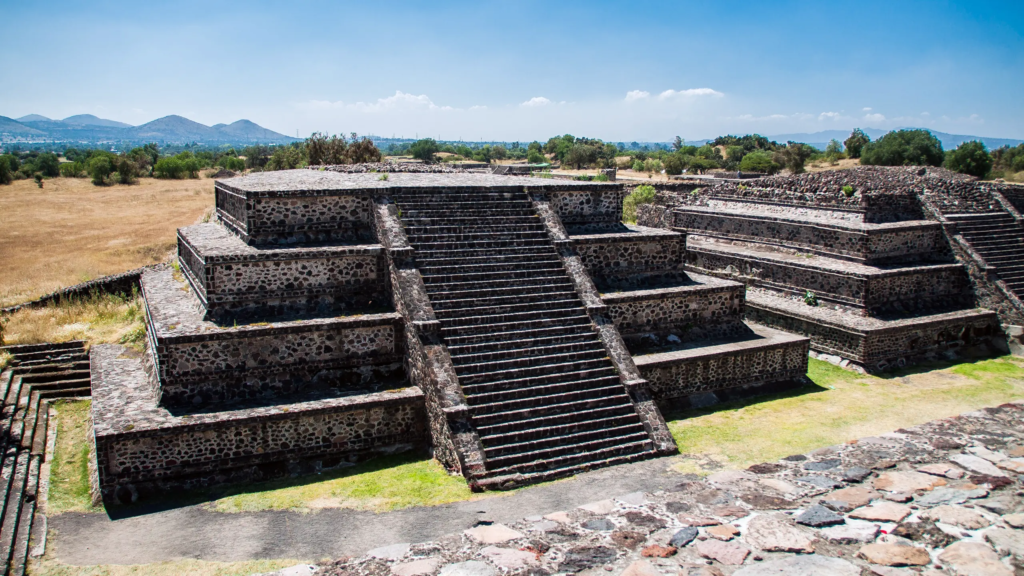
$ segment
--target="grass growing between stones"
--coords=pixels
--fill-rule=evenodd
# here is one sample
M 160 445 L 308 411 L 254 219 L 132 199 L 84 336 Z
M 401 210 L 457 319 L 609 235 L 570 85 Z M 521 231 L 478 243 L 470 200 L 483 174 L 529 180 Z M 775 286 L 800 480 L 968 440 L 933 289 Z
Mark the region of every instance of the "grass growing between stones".
M 310 511 L 326 508 L 346 508 L 383 512 L 416 506 L 431 506 L 481 497 L 472 493 L 463 477 L 449 475 L 438 462 L 421 453 L 406 453 L 374 459 L 354 466 L 325 472 L 318 476 L 272 481 L 247 487 L 246 492 L 221 498 L 213 502 L 213 509 L 222 512 L 245 512 L 272 509 L 288 509 Z
M 52 456 L 46 512 L 51 515 L 63 512 L 86 512 L 98 510 L 91 503 L 88 463 L 90 454 L 89 424 L 91 401 L 60 401 L 53 404 L 57 414 L 57 434 L 55 452 Z
M 216 562 L 193 560 L 182 560 L 140 565 L 77 566 L 64 564 L 45 558 L 39 561 L 30 562 L 28 573 L 34 576 L 176 576 L 187 574 L 191 576 L 246 576 L 275 571 L 302 563 L 296 560 L 262 560 L 239 562 Z
M 790 392 L 717 405 L 713 410 L 690 411 L 665 415 L 681 453 L 690 456 L 675 468 L 682 472 L 708 473 L 718 467 L 738 468 L 849 441 L 1024 398 L 1024 359 L 1006 357 L 957 364 L 939 363 L 924 367 L 930 371 L 904 371 L 880 376 L 866 376 L 844 370 L 825 362 L 811 359 L 808 375 L 814 384 Z
M 4 344 L 31 344 L 47 342 L 63 342 L 73 340 L 86 340 L 92 343 L 121 343 L 141 350 L 145 340 L 144 313 L 141 299 L 137 295 L 125 296 L 95 293 L 42 307 L 20 310 L 10 315 L 4 326 Z

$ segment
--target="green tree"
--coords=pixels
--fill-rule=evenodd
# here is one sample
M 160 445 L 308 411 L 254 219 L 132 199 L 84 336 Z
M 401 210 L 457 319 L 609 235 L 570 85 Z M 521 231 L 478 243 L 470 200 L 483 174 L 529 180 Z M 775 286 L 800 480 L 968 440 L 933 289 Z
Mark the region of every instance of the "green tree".
M 664 168 L 667 175 L 676 175 L 681 174 L 685 167 L 683 159 L 681 155 L 677 153 L 678 154 L 672 154 L 666 157 L 664 161 Z
M 266 170 L 283 170 L 296 169 L 306 165 L 306 158 L 304 154 L 305 146 L 278 146 L 274 151 L 266 166 Z
M 123 184 L 131 184 L 135 182 L 138 172 L 138 166 L 127 154 L 117 157 L 115 165 L 118 176 L 118 183 Z
M 7 158 L 7 154 L 0 157 L 0 184 L 5 185 L 11 184 L 13 181 L 13 172 Z
M 900 130 L 887 133 L 874 142 L 865 145 L 861 154 L 861 164 L 870 165 L 895 166 L 910 165 L 942 166 L 945 158 L 941 143 L 936 137 L 926 130 L 917 129 L 915 130 Z
M 799 174 L 804 172 L 804 167 L 807 160 L 814 152 L 813 148 L 805 144 L 790 141 L 785 148 L 775 151 L 773 160 L 778 164 L 783 166 L 788 169 L 794 174 Z
M 593 146 L 577 143 L 572 146 L 564 158 L 563 163 L 578 169 L 579 168 L 588 167 L 594 164 L 598 159 L 598 151 Z
M 949 152 L 946 156 L 945 167 L 953 171 L 982 178 L 988 177 L 993 165 L 993 159 L 983 144 L 977 141 L 971 141 L 963 143 L 954 150 Z
M 492 154 L 494 159 L 499 160 L 505 159 L 508 155 L 508 151 L 504 146 L 500 145 L 495 145 L 492 149 Z
M 527 161 L 531 164 L 544 164 L 548 163 L 548 159 L 537 149 L 532 149 L 532 148 L 528 150 Z
M 755 151 L 749 153 L 744 156 L 740 163 L 740 170 L 746 172 L 760 172 L 770 174 L 776 173 L 779 169 L 779 165 L 774 162 L 771 154 L 765 151 Z
M 183 177 L 185 172 L 185 168 L 180 160 L 175 157 L 166 157 L 158 160 L 154 167 L 154 175 L 158 178 L 178 179 Z
M 726 156 L 729 161 L 734 162 L 740 162 L 746 154 L 746 150 L 742 146 L 736 145 L 726 147 Z
M 673 150 L 679 152 L 677 151 L 681 150 L 684 144 L 684 140 L 678 135 L 674 139 L 672 146 Z
M 60 165 L 60 173 L 62 177 L 71 178 L 78 178 L 83 177 L 86 173 L 86 167 L 84 163 L 80 161 L 76 161 L 72 162 L 65 162 Z
M 637 207 L 644 204 L 649 204 L 654 201 L 656 194 L 655 188 L 649 185 L 642 185 L 637 187 L 628 195 L 624 199 L 622 217 L 623 222 L 630 224 L 635 224 L 637 219 Z
M 88 172 L 92 179 L 92 183 L 97 186 L 107 185 L 107 179 L 114 171 L 114 164 L 109 154 L 102 154 L 91 157 L 87 164 Z
M 409 152 L 412 157 L 420 160 L 426 163 L 434 163 L 436 160 L 436 155 L 439 149 L 436 141 L 431 138 L 425 138 L 415 142 L 409 147 Z
M 60 161 L 56 154 L 49 152 L 38 155 L 36 162 L 36 170 L 46 177 L 56 177 L 60 175 Z
M 870 138 L 860 128 L 856 128 L 844 142 L 843 144 L 846 150 L 847 155 L 851 158 L 860 158 L 864 147 L 871 142 Z

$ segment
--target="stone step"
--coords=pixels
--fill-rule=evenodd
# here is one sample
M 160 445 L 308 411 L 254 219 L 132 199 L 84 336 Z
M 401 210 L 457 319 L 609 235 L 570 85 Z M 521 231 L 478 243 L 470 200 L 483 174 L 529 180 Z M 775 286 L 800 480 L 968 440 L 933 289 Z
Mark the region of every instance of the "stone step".
M 416 258 L 452 260 L 464 258 L 504 256 L 558 255 L 550 244 L 548 245 L 524 246 L 505 246 L 500 249 L 494 248 L 465 248 L 454 250 L 416 250 Z
M 55 360 L 45 361 L 40 360 L 14 364 L 17 368 L 18 373 L 23 375 L 32 374 L 60 372 L 70 370 L 89 370 L 89 359 L 85 357 L 81 359 L 74 358 L 63 358 Z
M 483 381 L 475 384 L 462 383 L 463 392 L 468 396 L 480 396 L 493 393 L 512 393 L 517 391 L 534 389 L 540 386 L 554 385 L 595 380 L 612 377 L 619 378 L 619 375 L 610 364 L 593 367 L 569 365 L 556 371 L 540 375 L 529 376 L 510 374 L 508 378 L 500 380 Z
M 476 357 L 479 362 L 465 362 L 472 358 L 466 357 L 460 358 L 455 363 L 456 371 L 460 377 L 488 373 L 500 372 L 520 368 L 535 368 L 537 363 L 549 364 L 553 363 L 582 362 L 606 357 L 607 353 L 603 346 L 597 342 L 578 345 L 561 345 L 524 349 L 517 353 L 500 353 L 480 355 Z M 507 356 L 503 358 L 485 358 L 496 355 Z
M 466 279 L 460 278 L 453 281 L 451 277 L 437 276 L 423 278 L 428 293 L 432 294 L 494 289 L 514 289 L 568 282 L 564 269 L 556 270 L 551 269 L 537 275 L 523 274 L 516 278 L 484 279 L 477 277 Z M 483 275 L 482 278 L 491 278 L 491 275 Z
M 25 374 L 21 376 L 24 383 L 31 384 L 77 379 L 88 379 L 90 376 L 90 371 L 87 367 L 86 369 L 75 369 L 63 370 Z
M 494 403 L 471 405 L 471 413 L 475 420 L 479 417 L 482 423 L 485 416 L 510 413 L 521 414 L 528 412 L 532 415 L 542 415 L 546 407 L 573 402 L 605 402 L 610 403 L 615 398 L 621 399 L 625 397 L 624 389 L 619 381 L 610 386 L 583 388 L 567 391 L 556 392 L 549 394 L 538 394 L 512 400 L 504 400 Z
M 78 379 L 73 379 L 56 381 L 41 383 L 32 383 L 32 390 L 40 392 L 49 391 L 54 391 L 59 392 L 67 389 L 88 388 L 91 382 L 91 378 L 82 378 Z
M 635 412 L 629 413 L 607 413 L 607 410 L 589 413 L 583 418 L 571 422 L 559 423 L 542 423 L 532 428 L 505 431 L 497 430 L 485 434 L 481 433 L 481 441 L 485 450 L 492 449 L 499 450 L 505 447 L 529 442 L 550 440 L 570 434 L 590 432 L 599 432 L 616 428 L 622 428 L 641 425 L 639 418 Z
M 423 274 L 422 277 L 429 290 L 431 285 L 442 284 L 458 284 L 476 282 L 497 282 L 504 281 L 506 285 L 515 280 L 532 280 L 538 278 L 550 279 L 555 278 L 566 279 L 564 267 L 541 268 L 528 270 L 516 270 L 481 272 L 470 272 L 454 274 Z
M 534 429 L 540 423 L 546 426 L 557 424 L 563 424 L 580 420 L 582 415 L 591 413 L 604 415 L 634 412 L 634 408 L 623 388 L 619 396 L 607 396 L 599 398 L 563 402 L 484 414 L 473 416 L 474 424 L 480 432 L 482 437 L 496 430 L 508 431 Z M 600 412 L 607 409 L 608 413 Z
M 572 337 L 578 334 L 595 334 L 589 318 L 579 318 L 574 323 L 556 324 L 538 328 L 534 322 L 523 322 L 506 325 L 496 324 L 488 326 L 485 330 L 474 333 L 460 333 L 454 336 L 454 331 L 449 331 L 444 342 L 449 345 L 449 349 L 456 346 L 487 345 L 516 340 L 523 340 L 531 338 L 549 337 L 554 338 L 564 335 Z M 490 329 L 496 330 L 491 333 Z
M 546 238 L 497 239 L 496 239 L 470 239 L 459 241 L 432 241 L 419 242 L 414 239 L 410 239 L 410 245 L 419 253 L 468 249 L 502 248 L 509 247 L 545 247 L 550 246 L 550 240 Z
M 505 340 L 489 341 L 472 344 L 460 345 L 448 345 L 448 351 L 452 358 L 461 358 L 479 354 L 520 349 L 546 345 L 565 344 L 594 341 L 595 335 L 591 330 L 580 330 L 561 333 L 550 336 L 531 337 L 513 340 Z
M 558 352 L 574 352 L 604 350 L 603 345 L 596 335 L 592 334 L 587 338 L 574 342 L 544 343 L 544 342 L 524 341 L 518 345 L 504 343 L 490 350 L 461 354 L 453 353 L 449 350 L 453 362 L 458 366 L 491 361 L 543 355 Z
M 483 224 L 449 225 L 407 225 L 403 227 L 409 237 L 427 234 L 449 234 L 454 233 L 458 234 L 482 232 L 529 231 L 538 231 L 546 233 L 546 228 L 543 223 L 535 221 L 521 223 L 503 224 L 499 223 Z
M 401 209 L 404 217 L 407 213 L 411 215 L 414 211 L 433 210 L 443 210 L 450 214 L 460 214 L 466 211 L 485 211 L 489 213 L 504 210 L 523 210 L 533 208 L 526 198 L 467 199 L 451 197 L 442 203 L 433 200 L 427 201 L 410 198 L 401 198 L 396 202 Z
M 649 440 L 641 442 L 627 442 L 597 450 L 562 456 L 548 460 L 536 460 L 507 467 L 488 470 L 487 476 L 502 476 L 515 473 L 522 474 L 554 472 L 560 472 L 559 476 L 574 472 L 561 472 L 560 468 L 577 468 L 587 463 L 601 461 L 616 456 L 634 455 L 638 457 L 645 457 L 651 453 L 651 444 Z
M 485 458 L 485 462 L 491 472 L 498 473 L 503 470 L 514 469 L 521 472 L 520 466 L 524 464 L 528 466 L 527 470 L 534 469 L 534 462 L 543 462 L 565 457 L 578 456 L 584 454 L 593 454 L 604 450 L 631 445 L 637 445 L 649 450 L 651 446 L 647 434 L 642 427 L 638 426 L 632 432 L 623 429 L 620 434 L 603 438 L 587 439 L 581 439 L 576 442 L 567 441 L 561 444 L 543 448 L 533 445 L 533 450 L 499 456 Z M 526 444 L 523 448 L 529 448 L 531 444 Z M 633 453 L 631 449 L 626 452 Z
M 491 315 L 466 316 L 453 318 L 446 318 L 442 323 L 442 334 L 447 329 L 464 329 L 470 327 L 490 326 L 494 324 L 500 324 L 533 321 L 544 323 L 559 322 L 568 318 L 587 318 L 586 313 L 582 306 L 578 304 L 561 308 L 506 313 L 499 316 Z
M 27 484 L 23 503 L 7 575 L 12 576 L 24 576 L 27 563 L 39 493 L 39 483 L 40 471 L 43 459 L 41 455 L 34 455 L 30 457 Z
M 597 369 L 611 365 L 606 356 L 596 358 L 583 360 L 567 358 L 535 358 L 534 363 L 528 366 L 505 370 L 460 374 L 458 368 L 456 371 L 463 386 L 491 382 L 497 382 L 533 376 L 551 375 L 566 372 L 581 371 Z M 545 364 L 539 362 L 548 361 L 551 363 Z
M 442 219 L 450 223 L 453 213 L 464 218 L 477 218 L 487 220 L 495 220 L 507 217 L 536 217 L 535 213 L 532 208 L 526 208 L 517 204 L 513 207 L 492 209 L 477 207 L 458 210 L 452 210 L 445 208 L 413 209 L 407 209 L 399 205 L 402 212 L 401 219 L 408 222 L 419 223 L 425 221 Z
M 581 307 L 581 302 L 574 292 L 556 300 L 554 296 L 550 295 L 530 301 L 507 301 L 507 303 L 495 303 L 488 306 L 475 306 L 462 308 L 452 307 L 443 307 L 435 308 L 435 314 L 443 321 L 459 319 L 470 317 L 504 315 L 523 313 L 532 311 L 555 310 L 577 307 Z
M 40 356 L 35 355 L 45 355 L 54 352 L 71 350 L 84 351 L 86 348 L 86 342 L 81 340 L 58 343 L 52 343 L 0 346 L 0 351 L 6 351 L 13 355 L 27 359 L 33 359 Z
M 408 234 L 409 241 L 414 246 L 418 245 L 442 243 L 458 243 L 488 241 L 516 241 L 532 239 L 548 239 L 547 231 L 541 230 L 525 230 L 512 229 L 504 231 L 485 232 L 461 231 L 449 233 Z
M 416 256 L 417 263 L 421 269 L 425 267 L 452 266 L 483 264 L 516 263 L 524 262 L 529 263 L 544 261 L 555 262 L 560 260 L 559 256 L 552 250 L 547 250 L 536 253 L 492 254 L 483 256 L 461 257 L 456 255 L 435 257 Z
M 20 521 L 25 492 L 28 485 L 29 464 L 31 459 L 30 451 L 19 451 L 17 454 L 13 480 L 6 498 L 2 522 L 0 526 L 0 562 L 5 566 L 10 562 Z
M 563 265 L 555 258 L 549 259 L 545 258 L 534 261 L 510 262 L 460 264 L 455 262 L 446 263 L 442 265 L 420 266 L 421 275 L 429 276 L 442 275 L 475 274 L 499 274 L 505 272 L 517 272 L 531 270 L 556 270 Z
M 556 431 L 545 437 L 532 438 L 525 442 L 515 441 L 503 444 L 493 444 L 490 439 L 484 449 L 486 459 L 498 458 L 502 456 L 520 454 L 536 449 L 562 445 L 567 443 L 571 444 L 612 437 L 618 435 L 626 435 L 644 431 L 638 420 L 632 422 L 609 425 L 603 420 L 595 420 L 588 430 L 580 430 L 569 428 L 564 428 Z M 605 419 L 610 422 L 614 419 Z
M 617 375 L 605 376 L 594 378 L 583 378 L 567 375 L 564 382 L 549 383 L 498 390 L 491 392 L 466 392 L 467 403 L 471 406 L 497 403 L 532 397 L 536 395 L 549 395 L 561 393 L 570 393 L 574 391 L 595 388 L 605 388 L 615 386 L 621 387 L 621 380 Z M 527 382 L 531 379 L 523 379 Z
M 542 222 L 536 214 L 514 216 L 508 215 L 495 217 L 458 215 L 454 216 L 435 215 L 437 216 L 411 218 L 403 213 L 401 220 L 404 226 L 433 226 L 437 225 L 452 226 L 477 225 L 524 224 L 536 224 Z
M 57 390 L 46 390 L 40 391 L 40 397 L 45 399 L 62 398 L 82 397 L 91 396 L 91 387 L 78 387 L 76 388 L 68 388 Z
M 546 284 L 467 290 L 431 292 L 430 299 L 434 309 L 442 308 L 451 304 L 467 301 L 481 302 L 496 301 L 508 298 L 531 298 L 570 293 L 575 294 L 575 290 L 569 280 L 565 279 L 563 282 Z

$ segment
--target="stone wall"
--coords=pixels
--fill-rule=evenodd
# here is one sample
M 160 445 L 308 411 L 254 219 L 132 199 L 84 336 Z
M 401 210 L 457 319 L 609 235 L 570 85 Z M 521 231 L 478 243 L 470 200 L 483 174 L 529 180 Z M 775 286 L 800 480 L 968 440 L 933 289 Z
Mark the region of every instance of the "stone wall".
M 244 244 L 217 224 L 203 224 L 178 230 L 178 255 L 182 270 L 204 305 L 210 318 L 223 319 L 250 316 L 268 317 L 315 312 L 323 313 L 356 309 L 369 310 L 390 308 L 383 250 L 377 245 L 320 247 L 259 250 Z
M 860 271 L 852 263 L 849 271 L 815 266 L 812 258 L 805 261 L 759 258 L 750 254 L 729 251 L 725 246 L 713 250 L 691 247 L 687 254 L 688 264 L 701 272 L 739 279 L 743 278 L 762 286 L 802 297 L 809 290 L 820 300 L 845 307 L 863 314 L 875 314 L 952 309 L 973 305 L 968 276 L 960 264 L 941 264 L 884 270 Z
M 228 482 L 264 480 L 301 472 L 316 471 L 375 454 L 423 446 L 425 424 L 421 393 L 413 387 L 386 393 L 311 401 L 294 404 L 177 416 L 154 404 L 138 356 L 118 346 L 100 345 L 93 347 L 93 417 L 100 488 L 106 503 L 126 503 L 152 493 L 212 486 Z
M 772 243 L 786 247 L 859 262 L 877 264 L 889 262 L 906 262 L 950 258 L 949 251 L 938 222 L 902 223 L 874 225 L 868 224 L 840 226 L 817 221 L 799 220 L 771 216 L 747 214 L 743 215 L 693 208 L 676 208 L 669 215 L 671 228 L 682 228 L 692 233 L 739 240 L 759 242 L 769 238 Z
M 571 233 L 580 233 L 588 231 L 601 231 L 609 228 L 613 229 L 620 225 L 622 217 L 622 203 L 627 193 L 620 184 L 595 184 L 593 190 L 551 191 L 547 193 L 548 200 L 564 226 Z
M 621 225 L 616 233 L 579 235 L 571 237 L 573 246 L 594 282 L 602 291 L 622 288 L 650 287 L 687 281 L 683 271 L 686 248 L 685 235 L 656 229 Z

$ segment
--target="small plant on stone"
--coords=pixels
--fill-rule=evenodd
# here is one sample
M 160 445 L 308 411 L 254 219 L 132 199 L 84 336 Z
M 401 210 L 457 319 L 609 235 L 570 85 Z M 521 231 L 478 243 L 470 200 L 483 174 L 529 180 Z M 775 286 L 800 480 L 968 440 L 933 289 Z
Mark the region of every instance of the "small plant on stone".
M 387 181 L 389 178 L 389 174 L 387 173 L 382 173 L 378 178 L 378 180 L 383 181 Z
M 818 300 L 815 294 L 810 291 L 806 291 L 803 298 L 806 305 L 811 306 L 818 306 L 819 304 Z
M 593 179 L 593 181 L 598 182 L 606 182 L 610 181 L 608 175 L 604 174 L 597 174 Z
M 853 187 L 849 185 L 844 185 L 841 190 L 844 194 L 849 198 L 853 196 L 855 191 Z

